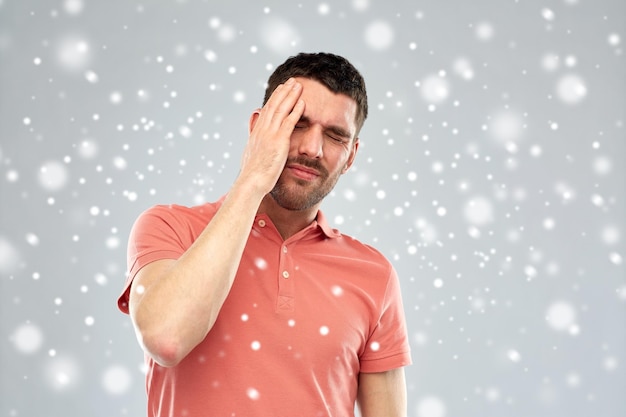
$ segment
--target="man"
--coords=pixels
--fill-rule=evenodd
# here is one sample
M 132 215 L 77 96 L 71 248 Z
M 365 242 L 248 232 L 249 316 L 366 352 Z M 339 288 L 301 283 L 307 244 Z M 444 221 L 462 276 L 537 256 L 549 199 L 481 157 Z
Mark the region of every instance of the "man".
M 411 362 L 398 280 L 392 265 L 378 251 L 330 228 L 319 208 L 323 199 L 353 163 L 359 144 L 358 134 L 368 113 L 365 85 L 360 73 L 344 58 L 326 53 L 302 54 L 290 58 L 270 76 L 263 107 L 253 112 L 249 124 L 250 135 L 242 159 L 240 172 L 228 193 L 217 202 L 196 207 L 156 206 L 142 214 L 133 227 L 128 248 L 129 276 L 118 306 L 124 312 L 129 313 L 148 365 L 147 384 L 149 417 L 210 417 L 353 416 L 356 402 L 363 417 L 402 417 L 406 415 L 406 391 L 403 367 Z

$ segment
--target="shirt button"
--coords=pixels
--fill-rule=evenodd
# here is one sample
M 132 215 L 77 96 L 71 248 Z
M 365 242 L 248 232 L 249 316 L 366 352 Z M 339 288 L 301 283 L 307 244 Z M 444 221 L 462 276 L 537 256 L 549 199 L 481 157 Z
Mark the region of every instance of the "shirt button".
M 283 246 L 282 251 L 283 253 L 287 253 L 288 250 L 286 246 Z
M 288 279 L 289 277 L 289 272 L 287 271 L 283 271 L 283 273 L 282 274 L 285 279 Z
M 258 221 L 258 225 L 261 227 L 265 227 L 266 223 L 265 220 L 262 219 Z

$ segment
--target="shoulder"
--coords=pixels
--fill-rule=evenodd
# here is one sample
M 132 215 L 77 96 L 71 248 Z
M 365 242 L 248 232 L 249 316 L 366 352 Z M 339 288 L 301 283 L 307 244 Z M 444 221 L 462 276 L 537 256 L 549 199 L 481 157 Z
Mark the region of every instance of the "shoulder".
M 207 203 L 195 206 L 187 206 L 175 204 L 167 204 L 169 205 L 162 204 L 153 206 L 145 210 L 141 215 L 163 216 L 162 217 L 174 216 L 191 217 L 196 216 L 211 215 L 215 213 L 220 205 L 219 201 L 214 203 Z
M 190 207 L 175 204 L 165 205 L 156 205 L 149 208 L 144 211 L 138 216 L 133 225 L 131 232 L 131 239 L 135 240 L 152 237 L 179 237 L 176 239 L 185 241 L 189 238 L 195 238 L 214 216 L 219 206 L 217 203 L 208 203 L 202 205 Z
M 156 205 L 149 208 L 144 211 L 139 215 L 138 220 L 150 222 L 181 223 L 185 223 L 199 221 L 206 221 L 213 217 L 219 207 L 218 203 L 206 203 L 206 204 L 190 207 L 176 204 L 162 205 Z
M 363 242 L 357 238 L 343 233 L 340 233 L 336 239 L 338 244 L 347 248 L 355 252 L 364 256 L 371 257 L 378 260 L 388 263 L 389 262 L 385 256 L 377 248 L 370 244 Z
M 339 237 L 332 239 L 327 239 L 327 241 L 334 241 L 335 246 L 333 250 L 353 261 L 361 264 L 365 267 L 375 269 L 380 273 L 388 275 L 392 272 L 393 266 L 386 256 L 373 246 L 369 244 L 364 243 L 356 238 L 342 233 Z

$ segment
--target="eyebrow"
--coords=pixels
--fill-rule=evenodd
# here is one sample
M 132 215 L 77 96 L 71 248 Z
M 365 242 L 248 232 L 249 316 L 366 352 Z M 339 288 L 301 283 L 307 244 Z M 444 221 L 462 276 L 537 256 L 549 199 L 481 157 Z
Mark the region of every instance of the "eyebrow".
M 351 139 L 352 138 L 352 134 L 348 131 L 339 126 L 335 125 L 331 125 L 329 126 L 325 126 L 325 130 L 328 130 L 339 136 L 347 139 Z M 308 117 L 304 116 L 300 116 L 299 122 L 303 122 L 308 124 L 312 122 L 311 121 Z

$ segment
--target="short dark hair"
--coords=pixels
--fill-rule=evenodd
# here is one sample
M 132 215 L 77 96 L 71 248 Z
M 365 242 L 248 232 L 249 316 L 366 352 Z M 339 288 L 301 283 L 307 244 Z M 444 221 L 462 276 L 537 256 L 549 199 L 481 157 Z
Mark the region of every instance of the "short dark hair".
M 277 67 L 269 78 L 263 102 L 265 104 L 277 86 L 285 82 L 292 77 L 302 77 L 312 79 L 321 83 L 334 93 L 344 94 L 353 99 L 357 105 L 357 112 L 355 118 L 355 122 L 358 134 L 368 114 L 368 106 L 365 82 L 361 74 L 346 58 L 330 53 L 299 53 L 298 55 L 289 57 L 286 61 Z

